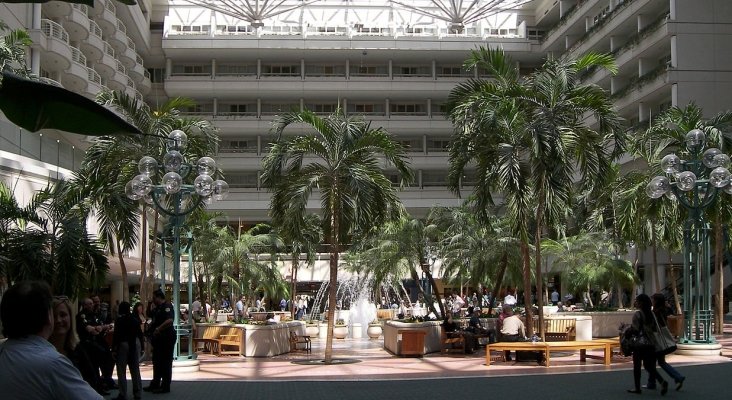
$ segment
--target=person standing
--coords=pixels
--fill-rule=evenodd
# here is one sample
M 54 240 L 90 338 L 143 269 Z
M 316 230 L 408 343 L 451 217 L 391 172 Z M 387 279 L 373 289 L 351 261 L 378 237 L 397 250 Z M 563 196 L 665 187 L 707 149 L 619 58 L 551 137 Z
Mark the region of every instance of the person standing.
M 16 284 L 5 292 L 0 303 L 0 318 L 3 328 L 3 335 L 8 339 L 0 345 L 0 392 L 6 400 L 20 399 L 49 400 L 54 399 L 103 400 L 102 396 L 83 380 L 78 370 L 67 357 L 59 353 L 48 340 L 54 330 L 54 317 L 50 287 L 45 282 L 35 281 L 24 281 Z
M 169 393 L 172 379 L 172 370 L 173 352 L 176 340 L 175 330 L 173 325 L 174 321 L 174 312 L 172 304 L 166 301 L 165 293 L 159 289 L 153 293 L 153 301 L 155 305 L 155 309 L 153 319 L 151 323 L 153 353 L 152 357 L 153 365 L 153 379 L 147 387 L 143 388 L 144 391 L 149 391 L 155 393 Z
M 556 288 L 555 287 L 553 291 L 551 294 L 551 299 L 552 305 L 557 306 L 559 302 L 560 296 L 560 295 Z
M 649 349 L 635 349 L 632 354 L 633 360 L 633 367 L 634 389 L 628 389 L 628 393 L 641 394 L 641 362 L 650 376 L 649 380 L 657 381 L 661 383 L 661 395 L 666 395 L 668 388 L 668 383 L 658 373 L 655 367 L 656 356 L 655 350 L 652 345 Z M 641 294 L 636 297 L 635 306 L 638 310 L 633 316 L 632 323 L 632 328 L 637 332 L 641 332 L 650 339 L 653 339 L 651 334 L 655 329 L 655 324 L 651 307 L 651 300 L 649 296 L 645 294 Z
M 667 319 L 671 312 L 670 308 L 667 306 L 665 297 L 662 293 L 657 293 L 652 296 L 652 310 L 659 327 L 667 327 Z M 656 359 L 659 367 L 660 367 L 676 382 L 676 391 L 680 391 L 686 378 L 665 361 L 665 354 L 661 353 L 656 353 Z M 651 389 L 655 389 L 655 380 L 651 380 L 650 376 L 646 388 Z
M 113 354 L 116 360 L 119 393 L 115 400 L 126 400 L 127 396 L 127 392 L 126 369 L 129 368 L 132 381 L 134 399 L 140 399 L 142 386 L 139 365 L 139 358 L 140 350 L 139 343 L 143 343 L 143 335 L 139 320 L 131 314 L 130 305 L 127 301 L 123 301 L 119 304 L 117 313 L 118 317 L 115 321 L 115 329 L 113 339 Z
M 507 305 L 511 307 L 512 307 L 516 306 L 517 302 L 517 298 L 513 295 L 511 291 L 508 291 L 507 295 L 504 298 L 504 300 L 503 305 Z
M 82 308 L 76 318 L 76 326 L 78 335 L 82 346 L 91 359 L 96 368 L 101 371 L 101 377 L 102 391 L 118 389 L 112 377 L 112 372 L 114 368 L 114 362 L 112 358 L 111 352 L 105 340 L 105 336 L 111 328 L 111 325 L 104 324 L 99 318 L 98 314 L 95 310 L 95 297 L 98 302 L 98 295 L 91 298 L 86 298 L 82 300 Z

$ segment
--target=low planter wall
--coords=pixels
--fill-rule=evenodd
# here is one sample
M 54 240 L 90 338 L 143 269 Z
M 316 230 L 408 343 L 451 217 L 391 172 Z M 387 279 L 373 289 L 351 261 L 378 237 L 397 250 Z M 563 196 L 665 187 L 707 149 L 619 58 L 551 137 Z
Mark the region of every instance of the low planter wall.
M 618 327 L 623 323 L 630 324 L 632 321 L 632 317 L 635 311 L 616 311 L 614 312 L 565 312 L 554 314 L 559 318 L 565 317 L 586 316 L 591 317 L 591 322 L 592 338 L 604 338 L 615 337 L 619 335 Z M 577 340 L 581 340 L 579 336 L 580 326 L 577 327 L 578 335 Z
M 290 352 L 290 332 L 293 331 L 300 335 L 305 335 L 305 323 L 301 321 L 290 321 L 288 322 L 265 325 L 235 324 L 197 324 L 195 337 L 204 337 L 206 330 L 214 329 L 220 332 L 227 331 L 226 334 L 232 334 L 234 330 L 241 330 L 242 343 L 240 355 L 250 357 L 269 357 Z
M 424 345 L 424 353 L 426 354 L 441 351 L 441 329 L 442 331 L 441 321 L 432 321 L 411 323 L 407 323 L 395 321 L 385 321 L 383 328 L 384 344 L 384 349 L 396 355 L 402 355 L 401 350 L 401 340 L 398 334 L 398 330 L 420 330 L 425 332 Z

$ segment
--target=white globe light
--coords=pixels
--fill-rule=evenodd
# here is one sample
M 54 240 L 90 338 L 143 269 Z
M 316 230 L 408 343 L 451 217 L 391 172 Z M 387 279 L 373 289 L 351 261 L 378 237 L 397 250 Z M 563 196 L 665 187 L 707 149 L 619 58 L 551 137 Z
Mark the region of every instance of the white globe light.
M 708 148 L 703 154 L 702 158 L 704 165 L 708 168 L 715 168 L 721 166 L 717 162 L 716 156 L 722 153 L 718 148 Z
M 186 149 L 188 138 L 187 140 L 187 136 L 184 131 L 178 130 L 173 130 L 168 136 L 166 144 L 168 150 L 174 150 L 183 151 Z
M 178 172 L 180 169 L 184 161 L 184 159 L 182 155 L 179 151 L 175 150 L 169 150 L 165 155 L 163 160 L 163 164 L 166 171 Z
M 197 163 L 197 170 L 200 175 L 213 175 L 216 170 L 216 163 L 214 159 L 210 157 L 201 157 Z
M 730 175 L 731 177 L 730 171 L 723 167 L 717 167 L 711 172 L 709 176 L 709 180 L 712 185 L 717 188 L 721 188 L 729 185 L 730 181 Z
M 180 191 L 182 184 L 182 179 L 180 175 L 176 172 L 169 172 L 163 176 L 162 183 L 164 187 L 165 192 L 169 194 L 174 194 Z
M 646 188 L 646 194 L 651 198 L 659 198 L 669 191 L 670 187 L 671 187 L 668 178 L 661 176 L 656 176 L 649 182 Z
M 680 190 L 685 191 L 689 191 L 693 189 L 696 185 L 697 180 L 695 174 L 690 171 L 684 171 L 678 175 L 677 182 L 677 186 Z
M 148 156 L 143 156 L 138 163 L 138 169 L 139 173 L 145 175 L 149 176 L 153 175 L 157 172 L 158 164 L 156 160 L 152 157 Z
M 729 168 L 730 162 L 730 158 L 727 154 L 721 153 L 719 154 L 718 154 L 714 157 L 714 161 L 718 167 L 719 166 Z
M 664 156 L 661 162 L 661 167 L 664 172 L 670 174 L 680 172 L 681 168 L 681 160 L 677 155 L 673 154 L 669 154 Z
M 149 176 L 143 174 L 139 174 L 133 178 L 130 182 L 132 183 L 132 188 L 133 192 L 142 198 L 150 192 L 152 188 L 153 183 Z
M 204 197 L 209 196 L 213 193 L 214 189 L 214 180 L 208 175 L 199 175 L 194 181 L 194 187 L 197 194 Z
M 706 135 L 702 130 L 698 129 L 693 129 L 686 134 L 685 139 L 686 145 L 688 150 L 692 152 L 697 152 L 701 150 L 704 146 L 706 142 Z
M 129 181 L 125 186 L 125 195 L 130 199 L 134 201 L 138 201 L 141 197 L 133 191 L 133 185 L 132 181 Z
M 213 186 L 214 184 L 214 190 L 212 196 L 215 200 L 221 200 L 225 199 L 228 195 L 229 191 L 229 185 L 225 181 L 221 180 L 215 180 Z

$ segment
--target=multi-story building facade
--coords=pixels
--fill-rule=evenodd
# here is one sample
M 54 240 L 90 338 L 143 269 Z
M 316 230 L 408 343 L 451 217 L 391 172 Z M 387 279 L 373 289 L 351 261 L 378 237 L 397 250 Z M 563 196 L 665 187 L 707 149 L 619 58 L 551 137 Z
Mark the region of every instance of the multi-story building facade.
M 250 223 L 268 220 L 269 193 L 260 186 L 260 162 L 268 149 L 270 125 L 275 115 L 293 109 L 307 109 L 325 115 L 340 108 L 347 114 L 358 114 L 396 135 L 408 147 L 418 180 L 400 194 L 411 214 L 422 217 L 432 205 L 456 205 L 461 201 L 446 189 L 447 150 L 452 128 L 441 107 L 451 89 L 467 79 L 484 76 L 484 71 L 466 71 L 461 64 L 476 46 L 502 47 L 528 73 L 548 56 L 577 55 L 592 51 L 613 53 L 620 69 L 616 76 L 600 70 L 585 78 L 608 90 L 629 127 L 642 126 L 666 108 L 696 102 L 708 117 L 732 106 L 732 1 L 716 0 L 536 0 L 460 25 L 456 13 L 436 7 L 440 1 L 418 0 L 410 7 L 385 0 L 317 1 L 288 1 L 278 7 L 283 13 L 262 9 L 251 1 L 255 16 L 244 11 L 219 12 L 185 1 L 143 0 L 129 7 L 111 0 L 98 0 L 93 8 L 54 1 L 42 5 L 0 4 L 0 17 L 13 28 L 27 28 L 34 41 L 28 60 L 34 73 L 91 97 L 102 87 L 120 90 L 154 105 L 176 96 L 192 97 L 198 105 L 184 112 L 211 120 L 219 129 L 221 138 L 217 159 L 232 189 L 228 200 L 211 205 L 232 219 Z M 57 167 L 73 170 L 78 164 L 85 140 L 57 133 L 25 134 L 3 121 L 1 150 L 12 158 L 2 156 L 4 171 L 18 171 L 5 160 L 21 157 L 47 162 L 50 171 Z M 462 183 L 468 193 L 473 177 L 468 171 Z

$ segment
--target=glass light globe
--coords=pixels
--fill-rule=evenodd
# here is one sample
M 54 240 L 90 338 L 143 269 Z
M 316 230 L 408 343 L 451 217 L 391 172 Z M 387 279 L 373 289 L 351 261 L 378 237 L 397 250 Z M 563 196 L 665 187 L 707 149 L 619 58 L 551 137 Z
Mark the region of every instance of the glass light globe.
M 139 200 L 141 197 L 133 191 L 133 185 L 132 181 L 129 181 L 125 186 L 125 196 L 134 201 Z
M 722 167 L 729 168 L 730 162 L 730 158 L 727 154 L 722 153 L 715 155 L 714 160 L 714 161 L 717 165 L 718 166 Z
M 681 159 L 677 155 L 673 154 L 665 155 L 661 161 L 661 167 L 664 172 L 670 174 L 680 172 L 681 168 Z
M 197 170 L 200 175 L 213 175 L 216 170 L 216 164 L 215 160 L 210 157 L 201 157 L 197 163 Z
M 722 153 L 718 148 L 708 148 L 703 154 L 702 158 L 704 165 L 708 168 L 715 168 L 720 166 L 718 163 L 717 165 L 716 156 Z
M 229 191 L 229 185 L 225 181 L 221 180 L 216 180 L 213 184 L 214 188 L 212 196 L 215 200 L 221 200 L 225 199 L 228 195 Z
M 166 171 L 178 172 L 180 169 L 184 161 L 184 159 L 182 155 L 179 151 L 175 150 L 169 150 L 165 155 L 163 160 L 163 164 Z
M 183 151 L 186 149 L 188 138 L 187 140 L 187 136 L 184 131 L 179 130 L 175 130 L 169 133 L 166 144 L 167 150 L 174 150 Z
M 154 175 L 157 171 L 158 165 L 157 161 L 153 157 L 147 156 L 143 156 L 138 163 L 138 170 L 141 174 L 145 175 L 150 176 Z
M 717 188 L 721 188 L 727 186 L 730 182 L 730 175 L 731 177 L 730 171 L 726 168 L 722 167 L 718 167 L 711 171 L 709 176 L 709 180 L 712 185 Z
M 208 175 L 199 175 L 194 181 L 194 186 L 196 193 L 202 196 L 206 197 L 211 195 L 214 189 L 213 185 L 215 181 Z
M 149 176 L 143 174 L 139 174 L 133 178 L 130 182 L 132 183 L 132 188 L 133 192 L 142 198 L 149 193 L 152 189 L 153 183 Z
M 693 129 L 686 134 L 685 139 L 686 145 L 688 150 L 692 152 L 697 152 L 701 150 L 704 146 L 706 142 L 706 135 L 702 130 L 698 129 Z
M 148 194 L 143 197 L 144 202 L 149 205 L 153 205 L 154 203 L 153 199 L 151 194 Z
M 180 175 L 176 172 L 169 172 L 163 176 L 162 183 L 164 187 L 165 192 L 169 194 L 173 194 L 179 192 L 181 188 L 182 184 L 182 179 Z
M 661 176 L 656 176 L 649 182 L 646 188 L 646 194 L 651 198 L 658 198 L 664 195 L 671 188 L 668 178 Z
M 696 181 L 697 181 L 696 177 L 694 173 L 690 171 L 684 171 L 678 175 L 677 182 L 677 186 L 680 190 L 685 191 L 689 191 L 693 189 L 696 185 Z

